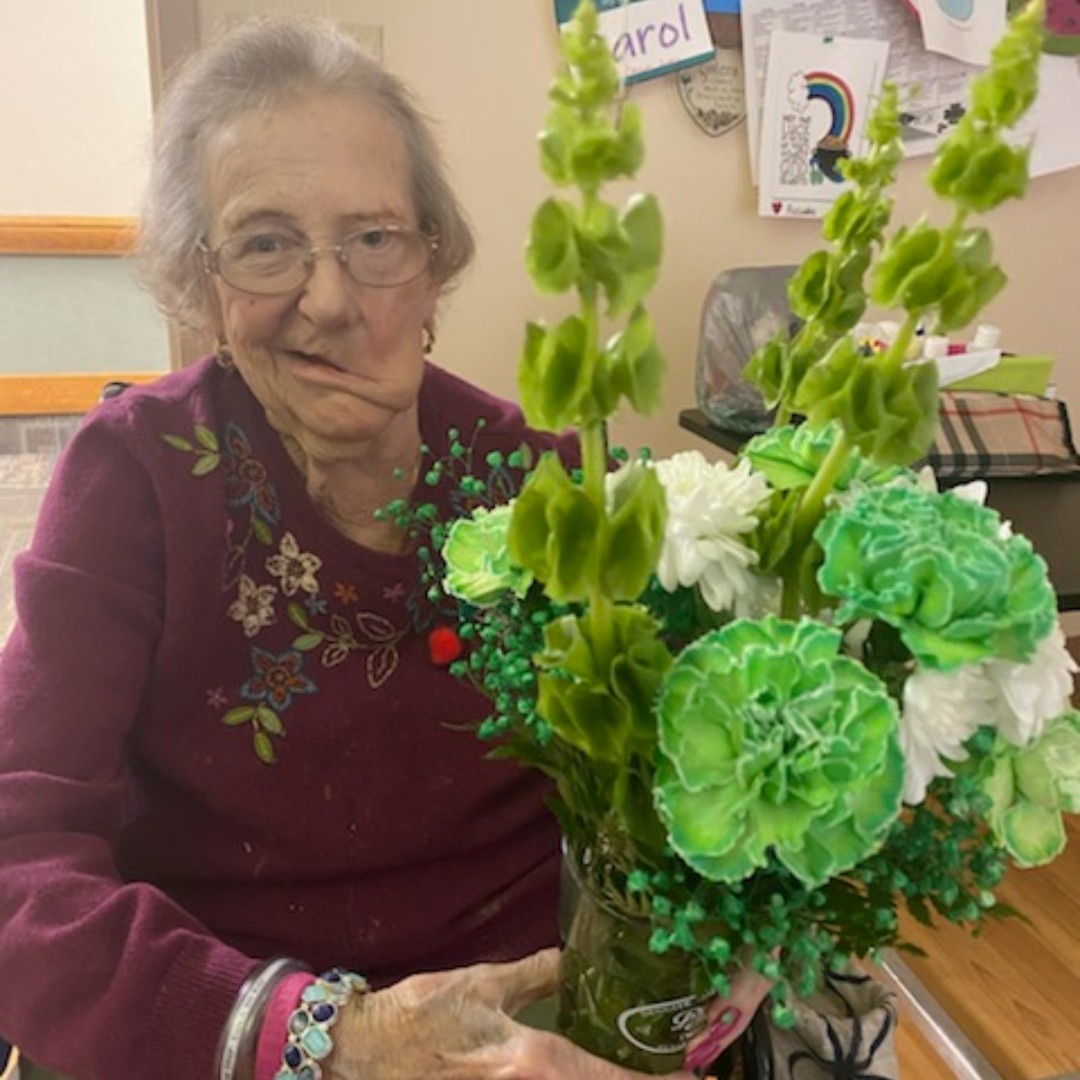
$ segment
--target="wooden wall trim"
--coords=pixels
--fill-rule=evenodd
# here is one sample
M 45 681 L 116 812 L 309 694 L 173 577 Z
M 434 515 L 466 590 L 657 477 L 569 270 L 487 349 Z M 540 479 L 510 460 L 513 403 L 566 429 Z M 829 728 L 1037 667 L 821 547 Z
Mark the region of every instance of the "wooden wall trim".
M 150 382 L 160 377 L 164 371 L 150 372 L 114 372 L 28 375 L 12 375 L 0 374 L 0 416 L 65 415 L 80 415 L 90 410 L 100 399 L 103 388 L 109 382 L 118 381 L 136 384 Z
M 43 216 L 0 216 L 0 254 L 45 255 L 122 255 L 131 252 L 136 229 L 135 219 L 129 217 Z

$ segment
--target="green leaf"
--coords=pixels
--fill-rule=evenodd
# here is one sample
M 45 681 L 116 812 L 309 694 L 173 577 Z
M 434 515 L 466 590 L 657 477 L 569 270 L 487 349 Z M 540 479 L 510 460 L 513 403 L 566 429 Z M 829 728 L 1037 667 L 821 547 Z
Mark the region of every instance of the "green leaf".
M 226 726 L 238 726 L 249 722 L 256 712 L 255 708 L 250 706 L 241 706 L 232 709 L 223 716 L 222 721 Z
M 163 434 L 162 439 L 170 446 L 181 451 L 190 452 L 194 450 L 193 445 L 186 439 L 180 436 L 171 434 Z
M 607 523 L 600 536 L 600 580 L 606 595 L 615 600 L 635 601 L 645 589 L 658 562 L 663 545 L 667 513 L 665 492 L 655 470 L 638 461 L 619 471 L 610 494 L 612 505 Z
M 559 431 L 571 425 L 594 417 L 596 411 L 590 394 L 594 361 L 588 345 L 588 337 L 584 323 L 579 316 L 573 315 L 564 319 L 555 330 L 548 330 L 536 323 L 528 323 L 525 347 L 519 371 L 519 387 L 526 417 L 530 424 L 543 430 Z
M 193 475 L 201 477 L 211 473 L 220 463 L 220 456 L 215 453 L 207 453 L 199 455 L 191 470 Z
M 516 564 L 545 584 L 547 595 L 557 602 L 569 602 L 584 599 L 597 580 L 599 572 L 599 555 L 596 540 L 601 528 L 602 510 L 584 490 L 572 482 L 554 452 L 543 456 L 515 501 L 508 540 L 511 557 Z
M 625 397 L 639 414 L 653 413 L 661 404 L 665 364 L 664 359 L 655 341 L 652 322 L 643 308 L 638 307 L 624 330 L 610 341 L 604 353 L 605 393 L 598 395 L 606 413 L 613 411 L 619 397 Z
M 526 267 L 535 284 L 543 292 L 560 293 L 575 285 L 580 269 L 576 237 L 576 212 L 568 202 L 553 197 L 544 201 L 534 215 L 530 239 L 525 256 Z
M 195 428 L 196 439 L 205 448 L 215 453 L 219 452 L 219 445 L 216 433 L 211 429 L 198 423 Z
M 278 714 L 272 709 L 264 705 L 260 705 L 256 711 L 255 717 L 255 721 L 262 729 L 271 734 L 281 736 L 284 732 L 284 726 Z
M 625 253 L 616 268 L 618 273 L 614 286 L 607 288 L 610 316 L 634 308 L 651 290 L 658 276 L 663 246 L 663 222 L 656 196 L 638 194 L 631 197 L 620 222 L 620 230 L 625 239 L 624 249 Z
M 292 642 L 292 647 L 302 652 L 312 651 L 320 646 L 325 640 L 325 634 L 318 632 L 313 632 L 298 636 Z
M 253 514 L 251 518 L 251 526 L 252 532 L 258 541 L 265 546 L 271 546 L 273 543 L 273 535 L 270 528 L 263 519 Z
M 301 604 L 295 601 L 291 601 L 287 607 L 287 615 L 290 621 L 299 628 L 306 630 L 310 628 L 310 624 L 306 610 Z
M 256 755 L 261 762 L 265 764 L 276 764 L 277 759 L 275 750 L 270 736 L 261 730 L 256 730 L 253 736 L 253 744 Z
M 901 228 L 881 256 L 872 276 L 871 298 L 884 307 L 925 305 L 935 301 L 936 295 L 917 300 L 918 288 L 912 289 L 908 280 L 924 271 L 924 267 L 940 265 L 935 262 L 942 250 L 941 232 L 924 219 L 912 226 Z

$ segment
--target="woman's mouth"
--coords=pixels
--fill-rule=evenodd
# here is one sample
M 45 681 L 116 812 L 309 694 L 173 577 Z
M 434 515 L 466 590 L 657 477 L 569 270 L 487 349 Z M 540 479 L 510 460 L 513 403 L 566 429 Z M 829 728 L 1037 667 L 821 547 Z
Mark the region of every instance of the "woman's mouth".
M 321 354 L 307 352 L 302 350 L 291 349 L 286 352 L 292 359 L 302 364 L 307 365 L 325 368 L 337 371 L 344 370 Z

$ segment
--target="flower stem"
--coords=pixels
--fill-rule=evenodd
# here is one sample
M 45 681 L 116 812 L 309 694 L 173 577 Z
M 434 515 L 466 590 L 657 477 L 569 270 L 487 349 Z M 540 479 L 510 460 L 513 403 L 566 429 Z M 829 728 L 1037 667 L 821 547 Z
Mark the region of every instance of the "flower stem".
M 808 539 L 821 518 L 826 498 L 835 486 L 836 482 L 852 453 L 853 445 L 844 430 L 840 429 L 836 438 L 802 497 L 795 525 L 795 530 L 798 537 Z
M 814 531 L 822 518 L 826 499 L 834 487 L 853 450 L 853 444 L 841 428 L 835 440 L 801 498 L 793 526 L 792 544 L 795 550 L 805 552 L 811 543 Z M 800 614 L 802 592 L 798 569 L 784 577 L 781 604 L 782 615 L 786 618 L 795 618 Z

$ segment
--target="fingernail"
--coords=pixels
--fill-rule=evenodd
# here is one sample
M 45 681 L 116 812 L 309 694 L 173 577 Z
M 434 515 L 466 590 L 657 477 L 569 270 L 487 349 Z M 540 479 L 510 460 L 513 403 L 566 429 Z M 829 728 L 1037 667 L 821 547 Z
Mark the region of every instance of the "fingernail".
M 699 1077 L 704 1076 L 707 1068 L 711 1063 L 712 1057 L 705 1052 L 704 1048 L 699 1047 L 688 1053 L 685 1059 L 685 1067 Z
M 686 1067 L 694 1072 L 706 1067 L 717 1057 L 723 1048 L 725 1037 L 737 1026 L 742 1014 L 738 1007 L 728 1006 L 709 1029 L 705 1040 L 692 1049 L 685 1058 Z

